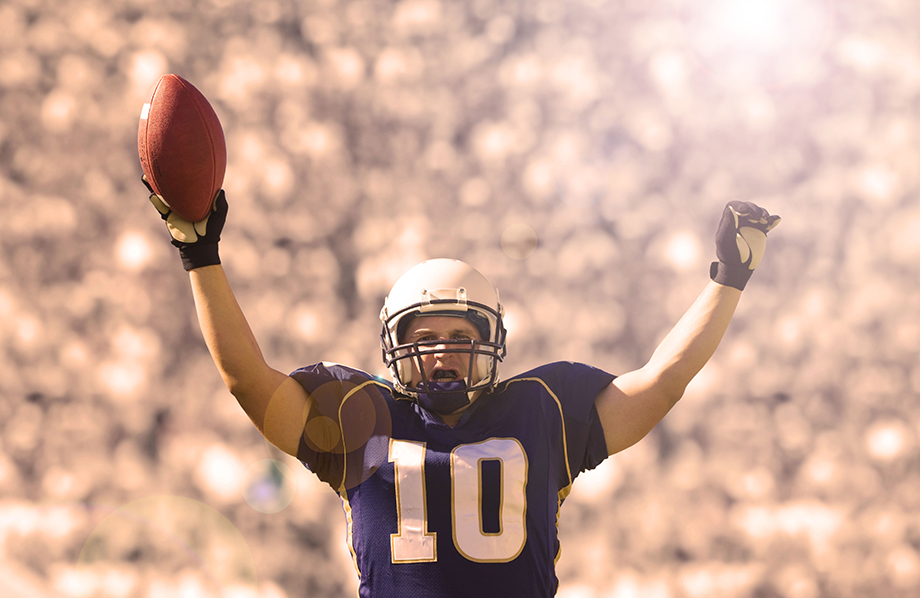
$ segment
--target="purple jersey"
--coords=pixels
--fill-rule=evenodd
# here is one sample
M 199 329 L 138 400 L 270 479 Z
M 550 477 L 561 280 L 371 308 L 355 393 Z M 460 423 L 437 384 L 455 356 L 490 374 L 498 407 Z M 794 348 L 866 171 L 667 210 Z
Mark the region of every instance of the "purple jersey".
M 448 427 L 413 402 L 393 393 L 392 385 L 366 373 L 341 365 L 319 364 L 297 370 L 292 375 L 315 400 L 306 421 L 297 457 L 340 494 L 346 515 L 349 542 L 360 578 L 360 596 L 377 598 L 510 597 L 553 597 L 558 585 L 554 566 L 560 550 L 557 534 L 558 511 L 579 472 L 596 467 L 607 455 L 605 440 L 594 404 L 595 397 L 615 376 L 581 363 L 557 362 L 502 382 L 468 408 L 455 428 Z

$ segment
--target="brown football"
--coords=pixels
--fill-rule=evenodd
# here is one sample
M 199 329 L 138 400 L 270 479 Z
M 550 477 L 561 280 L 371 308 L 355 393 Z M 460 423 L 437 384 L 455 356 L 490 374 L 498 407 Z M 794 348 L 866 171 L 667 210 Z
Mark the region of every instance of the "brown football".
M 196 222 L 207 215 L 216 194 L 222 186 L 226 168 L 226 146 L 221 124 L 213 108 L 203 94 L 186 80 L 176 74 L 165 74 L 158 80 L 141 112 L 138 133 L 138 150 L 142 169 L 154 191 L 163 198 L 173 211 L 186 220 Z

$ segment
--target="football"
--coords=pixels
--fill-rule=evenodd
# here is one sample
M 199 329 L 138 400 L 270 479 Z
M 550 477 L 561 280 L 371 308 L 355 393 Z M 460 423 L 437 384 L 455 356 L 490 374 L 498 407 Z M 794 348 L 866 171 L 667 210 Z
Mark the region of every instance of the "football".
M 226 145 L 221 125 L 213 108 L 203 94 L 186 80 L 174 73 L 161 76 L 155 85 L 141 111 L 138 133 L 138 150 L 142 169 L 150 185 L 179 216 L 191 222 L 197 222 L 207 215 L 213 199 L 222 186 L 226 168 Z

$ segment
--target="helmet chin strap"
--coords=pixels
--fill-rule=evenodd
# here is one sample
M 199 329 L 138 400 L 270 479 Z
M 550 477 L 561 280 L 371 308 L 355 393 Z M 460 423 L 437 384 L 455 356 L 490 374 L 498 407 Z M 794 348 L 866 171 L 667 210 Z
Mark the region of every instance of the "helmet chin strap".
M 424 409 L 439 415 L 450 415 L 471 403 L 466 382 L 462 380 L 454 380 L 446 382 L 429 381 L 424 387 L 433 392 L 418 392 L 418 402 Z M 420 385 L 420 390 L 424 385 Z

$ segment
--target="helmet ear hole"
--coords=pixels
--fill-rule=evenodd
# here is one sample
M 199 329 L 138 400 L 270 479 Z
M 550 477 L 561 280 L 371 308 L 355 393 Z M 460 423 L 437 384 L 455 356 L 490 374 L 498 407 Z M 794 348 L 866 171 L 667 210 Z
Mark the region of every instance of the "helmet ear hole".
M 398 360 L 395 365 L 396 365 L 397 375 L 401 383 L 407 386 L 411 384 L 412 374 L 412 366 L 410 362 L 411 358 L 404 358 Z
M 493 359 L 490 355 L 478 354 L 476 357 L 476 366 L 480 379 L 473 384 L 479 384 L 490 379 L 492 376 L 492 371 L 495 366 Z

